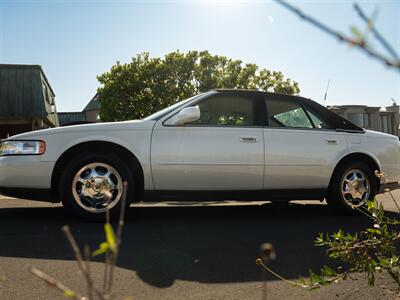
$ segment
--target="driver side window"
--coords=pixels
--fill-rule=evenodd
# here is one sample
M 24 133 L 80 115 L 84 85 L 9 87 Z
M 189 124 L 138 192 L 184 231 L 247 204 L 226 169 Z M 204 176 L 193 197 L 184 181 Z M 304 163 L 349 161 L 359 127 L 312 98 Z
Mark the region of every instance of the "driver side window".
M 215 95 L 197 104 L 200 110 L 200 120 L 190 123 L 191 124 L 218 126 L 254 126 L 254 102 L 252 98 L 233 95 Z

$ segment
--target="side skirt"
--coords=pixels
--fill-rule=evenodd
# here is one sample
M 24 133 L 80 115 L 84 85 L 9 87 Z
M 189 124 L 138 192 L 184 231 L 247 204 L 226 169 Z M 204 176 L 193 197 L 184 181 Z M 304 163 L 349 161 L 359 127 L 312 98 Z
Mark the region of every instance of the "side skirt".
M 170 190 L 156 191 L 145 191 L 143 201 L 147 202 L 158 201 L 213 201 L 230 200 L 253 201 L 278 201 L 301 200 L 324 200 L 326 193 L 326 189 L 286 189 L 282 190 L 267 190 L 247 191 L 249 190 L 241 191 L 174 191 Z
M 50 202 L 55 203 L 60 201 L 52 194 L 52 193 L 50 189 L 31 188 L 17 188 L 5 187 L 1 187 L 0 190 L 0 194 L 2 194 L 6 196 L 18 198 L 26 200 L 32 200 L 37 201 Z

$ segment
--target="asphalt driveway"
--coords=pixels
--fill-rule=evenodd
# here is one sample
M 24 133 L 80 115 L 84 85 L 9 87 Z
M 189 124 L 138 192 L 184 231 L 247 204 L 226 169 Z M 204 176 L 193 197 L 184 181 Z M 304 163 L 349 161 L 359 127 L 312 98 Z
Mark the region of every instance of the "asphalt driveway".
M 260 246 L 263 242 L 273 243 L 277 251 L 277 260 L 271 264 L 272 268 L 287 278 L 294 279 L 301 275 L 307 275 L 309 267 L 317 271 L 323 264 L 332 263 L 325 257 L 324 250 L 312 245 L 319 232 L 331 232 L 340 229 L 352 231 L 361 229 L 370 223 L 366 217 L 345 217 L 332 214 L 324 203 L 314 202 L 298 202 L 282 207 L 256 202 L 247 204 L 226 202 L 221 205 L 188 203 L 184 205 L 178 203 L 139 205 L 129 209 L 115 281 L 116 294 L 122 297 L 131 295 L 136 299 L 261 299 L 261 272 L 255 262 Z M 69 224 L 79 243 L 88 243 L 93 250 L 104 238 L 102 224 L 81 223 L 66 216 L 60 205 L 0 197 L 0 277 L 4 277 L 4 281 L 0 282 L 0 299 L 63 299 L 57 292 L 48 288 L 28 272 L 29 266 L 35 266 L 64 282 L 67 286 L 85 292 L 84 282 L 79 275 L 72 254 L 60 229 L 65 224 Z M 362 275 L 355 275 L 355 279 L 311 292 L 290 286 L 269 276 L 267 284 L 269 299 L 372 299 L 395 298 L 390 289 L 394 286 L 385 274 L 379 276 L 378 282 L 386 288 L 368 287 Z M 103 273 L 101 263 L 95 263 L 92 270 L 99 282 Z M 380 197 L 385 203 L 389 214 L 394 210 L 394 206 L 385 195 Z

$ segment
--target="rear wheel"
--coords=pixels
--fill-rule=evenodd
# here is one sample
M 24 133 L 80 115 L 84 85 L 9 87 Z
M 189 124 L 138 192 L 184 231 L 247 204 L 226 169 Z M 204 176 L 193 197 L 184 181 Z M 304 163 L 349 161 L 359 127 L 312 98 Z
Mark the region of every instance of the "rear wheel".
M 355 208 L 361 207 L 366 204 L 367 201 L 374 199 L 377 191 L 377 181 L 371 167 L 367 164 L 361 161 L 357 161 L 355 162 L 350 162 L 343 165 L 337 170 L 333 176 L 330 189 L 326 199 L 329 205 L 338 211 L 349 214 L 355 213 Z
M 129 165 L 116 155 L 100 152 L 94 153 L 85 153 L 78 158 L 72 160 L 67 164 L 65 169 L 60 178 L 60 184 L 59 188 L 60 198 L 66 210 L 75 215 L 86 220 L 93 221 L 105 221 L 106 212 L 109 208 L 111 218 L 114 219 L 119 215 L 123 194 L 126 192 L 127 198 L 127 208 L 133 199 L 134 182 L 133 177 L 128 167 Z M 127 191 L 124 190 L 124 182 L 127 182 Z

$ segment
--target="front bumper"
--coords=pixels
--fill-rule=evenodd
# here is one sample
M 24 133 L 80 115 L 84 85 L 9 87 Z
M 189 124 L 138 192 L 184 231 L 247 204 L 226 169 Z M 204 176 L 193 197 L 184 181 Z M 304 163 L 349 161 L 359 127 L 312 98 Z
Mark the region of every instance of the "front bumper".
M 51 178 L 54 162 L 43 162 L 39 156 L 24 156 L 4 156 L 0 157 L 0 193 L 9 196 L 27 199 L 47 201 L 51 201 Z
M 51 189 L 51 177 L 55 162 L 42 162 L 40 156 L 20 156 L 4 156 L 0 157 L 0 187 L 30 188 L 38 188 Z

